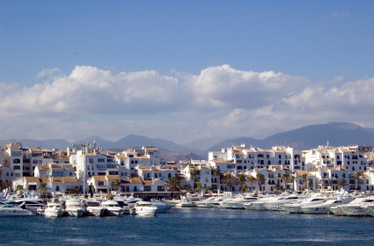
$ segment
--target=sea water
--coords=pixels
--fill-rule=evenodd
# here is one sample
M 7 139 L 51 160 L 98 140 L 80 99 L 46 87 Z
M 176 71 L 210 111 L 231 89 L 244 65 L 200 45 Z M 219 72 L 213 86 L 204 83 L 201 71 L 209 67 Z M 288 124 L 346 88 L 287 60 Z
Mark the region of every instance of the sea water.
M 374 245 L 374 218 L 342 217 L 331 215 L 320 215 L 288 214 L 283 212 L 215 209 L 202 209 L 192 208 L 180 209 L 174 208 L 170 212 L 150 217 L 133 216 L 129 215 L 118 217 L 90 217 L 74 218 L 70 217 L 52 218 L 46 218 L 41 216 L 23 217 L 0 217 L 0 245 L 149 245 L 265 245 L 365 245 Z

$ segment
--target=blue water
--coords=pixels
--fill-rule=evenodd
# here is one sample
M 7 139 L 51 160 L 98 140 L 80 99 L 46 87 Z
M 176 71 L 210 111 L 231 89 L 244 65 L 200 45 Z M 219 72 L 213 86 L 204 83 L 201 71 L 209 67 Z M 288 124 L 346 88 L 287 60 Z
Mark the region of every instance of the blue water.
M 250 245 L 274 244 L 281 245 L 374 245 L 374 218 L 339 217 L 332 215 L 313 215 L 291 214 L 277 212 L 263 211 L 204 209 L 189 209 L 174 209 L 170 212 L 152 217 L 126 216 L 120 217 L 105 217 L 101 218 L 93 217 L 74 218 L 66 217 L 53 219 L 41 217 L 8 218 L 4 217 L 0 218 L 0 245 L 112 245 L 237 245 L 241 244 Z

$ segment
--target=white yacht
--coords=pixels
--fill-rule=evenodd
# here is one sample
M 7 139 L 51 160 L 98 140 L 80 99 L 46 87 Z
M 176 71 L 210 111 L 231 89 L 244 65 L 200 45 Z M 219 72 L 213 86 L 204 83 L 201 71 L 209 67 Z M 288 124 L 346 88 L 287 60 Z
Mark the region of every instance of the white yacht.
M 22 204 L 18 206 L 13 205 L 9 204 L 5 204 L 0 206 L 0 217 L 5 216 L 28 216 L 33 215 L 31 211 L 30 211 L 25 208 L 25 204 Z
M 319 204 L 324 202 L 329 198 L 323 197 L 313 197 L 305 199 L 304 199 L 294 203 L 286 204 L 283 207 L 287 212 L 292 213 L 303 213 L 303 211 L 301 209 L 302 206 L 314 205 Z
M 196 207 L 201 208 L 213 208 L 213 203 L 216 199 L 216 197 L 211 197 L 204 200 L 198 201 L 195 202 Z
M 132 210 L 132 214 L 140 215 L 145 216 L 153 216 L 156 214 L 157 208 L 156 206 L 151 205 L 151 203 L 143 202 L 137 202 Z
M 29 210 L 35 214 L 37 213 L 37 210 L 44 210 L 46 206 L 41 199 L 15 199 L 17 200 L 12 200 L 5 203 L 16 206 L 18 206 L 22 204 L 25 204 L 25 208 Z
M 44 211 L 44 216 L 47 217 L 59 217 L 63 216 L 64 212 L 64 210 L 61 202 L 49 202 L 47 205 L 46 209 Z
M 167 203 L 157 200 L 153 200 L 149 202 L 153 206 L 157 207 L 157 209 L 156 213 L 165 213 L 169 211 L 173 206 L 174 205 L 168 204 Z
M 302 212 L 308 214 L 325 214 L 330 212 L 330 208 L 345 204 L 346 204 L 352 201 L 354 199 L 351 197 L 347 197 L 347 198 L 327 200 L 328 201 L 319 204 L 313 205 L 302 206 L 301 209 Z
M 123 206 L 130 206 L 128 207 L 133 208 L 137 202 L 142 201 L 143 201 L 143 199 L 134 197 L 133 198 L 132 196 L 128 198 L 123 201 L 124 202 Z
M 311 197 L 307 195 L 292 195 L 290 196 L 281 196 L 275 197 L 266 201 L 265 200 L 263 205 L 262 205 L 265 209 L 273 211 L 279 211 L 284 210 L 283 206 L 286 204 L 294 203 L 299 201 Z
M 268 201 L 272 199 L 274 199 L 274 197 L 265 197 L 263 198 L 256 200 L 258 201 L 248 202 L 243 204 L 243 207 L 248 210 L 255 210 L 260 211 L 267 210 L 263 205 Z
M 89 201 L 87 202 L 86 203 L 86 211 L 88 215 L 99 216 L 104 216 L 106 209 L 105 207 L 101 206 L 101 204 L 97 201 Z
M 65 210 L 68 215 L 72 217 L 82 217 L 85 210 L 84 209 L 81 204 L 81 201 L 78 199 L 71 199 L 73 198 L 66 200 L 65 205 Z
M 112 216 L 121 216 L 123 214 L 123 210 L 119 205 L 117 201 L 111 200 L 106 200 L 108 201 L 103 201 L 102 204 L 103 207 L 106 208 L 105 213 L 105 215 Z
M 349 216 L 369 216 L 371 215 L 371 211 L 368 205 L 371 205 L 374 201 L 374 197 L 364 197 L 362 198 L 357 198 L 351 202 L 347 204 L 339 206 L 338 205 L 339 210 L 341 210 L 342 215 Z
M 258 201 L 258 198 L 256 197 L 237 197 L 237 198 L 230 200 L 227 201 L 225 205 L 228 205 L 230 209 L 244 209 L 244 205 L 242 205 L 249 202 L 253 202 Z

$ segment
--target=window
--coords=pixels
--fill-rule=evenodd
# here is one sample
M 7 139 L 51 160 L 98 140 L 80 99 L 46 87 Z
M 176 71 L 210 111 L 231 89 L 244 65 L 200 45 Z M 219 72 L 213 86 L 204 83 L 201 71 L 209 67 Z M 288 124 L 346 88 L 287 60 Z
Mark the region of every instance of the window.
M 89 158 L 88 160 L 91 165 L 93 162 L 93 158 Z
M 98 162 L 105 162 L 105 159 L 104 158 L 100 158 L 99 157 Z
M 33 160 L 33 164 L 37 164 L 38 162 L 38 160 Z
M 20 175 L 21 174 L 17 173 L 16 172 L 15 177 L 20 177 Z
M 151 191 L 151 186 L 144 186 L 144 191 Z M 134 188 L 135 190 L 135 187 Z
M 98 186 L 104 186 L 104 182 L 103 181 L 99 181 L 98 184 Z
M 154 174 L 155 178 L 157 178 L 157 173 Z
M 171 178 L 171 173 L 168 173 L 168 178 Z
M 20 166 L 16 165 L 12 168 L 15 170 L 20 170 Z
M 20 159 L 13 159 L 13 163 L 20 163 Z
M 164 191 L 164 190 L 163 186 L 158 186 L 157 189 L 157 191 Z

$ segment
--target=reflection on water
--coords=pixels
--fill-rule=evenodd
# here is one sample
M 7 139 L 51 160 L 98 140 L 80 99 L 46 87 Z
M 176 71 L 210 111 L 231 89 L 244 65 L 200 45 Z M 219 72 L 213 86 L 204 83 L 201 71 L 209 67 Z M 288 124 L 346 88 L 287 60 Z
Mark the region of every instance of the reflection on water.
M 185 209 L 173 209 L 170 213 L 160 214 L 154 217 L 125 216 L 121 217 L 106 217 L 66 218 L 50 219 L 42 217 L 12 218 L 1 218 L 0 229 L 1 233 L 0 244 L 31 244 L 48 245 L 52 244 L 73 245 L 131 244 L 172 245 L 224 245 L 247 244 L 253 245 L 270 244 L 317 245 L 327 243 L 331 245 L 356 245 L 367 244 L 374 239 L 373 233 L 374 223 L 374 218 L 337 217 L 333 215 L 307 215 L 265 211 L 231 210 L 187 208 Z

